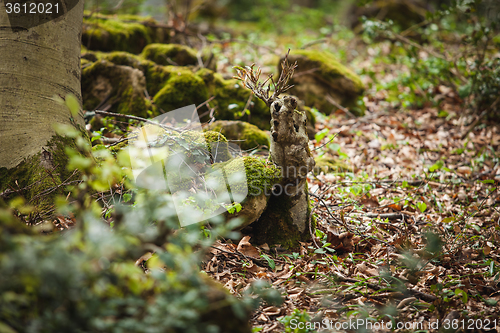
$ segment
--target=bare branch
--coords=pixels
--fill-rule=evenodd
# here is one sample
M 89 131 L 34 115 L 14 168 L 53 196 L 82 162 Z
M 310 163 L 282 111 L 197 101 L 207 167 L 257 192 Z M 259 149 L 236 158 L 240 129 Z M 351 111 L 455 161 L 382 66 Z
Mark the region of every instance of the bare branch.
M 293 64 L 288 64 L 288 56 L 290 51 L 289 49 L 281 65 L 282 70 L 276 83 L 273 79 L 273 75 L 271 74 L 262 82 L 259 81 L 262 72 L 260 67 L 254 68 L 255 64 L 243 67 L 236 66 L 233 68 L 237 71 L 237 75 L 234 78 L 242 81 L 245 87 L 251 90 L 254 94 L 256 96 L 262 100 L 269 106 L 277 99 L 279 95 L 291 88 L 294 85 L 288 85 L 289 80 L 291 79 L 297 66 L 297 61 Z M 271 96 L 269 95 L 272 87 L 273 91 Z

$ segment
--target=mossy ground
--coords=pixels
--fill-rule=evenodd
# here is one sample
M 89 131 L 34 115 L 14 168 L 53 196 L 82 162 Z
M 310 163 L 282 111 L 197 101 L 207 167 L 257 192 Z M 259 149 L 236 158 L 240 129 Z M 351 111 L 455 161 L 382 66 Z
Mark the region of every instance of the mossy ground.
M 148 111 L 153 108 L 149 100 L 145 98 L 144 91 L 146 87 L 146 82 L 143 74 L 141 71 L 128 66 L 117 65 L 106 60 L 99 60 L 86 67 L 82 71 L 82 83 L 83 107 L 87 110 L 93 110 L 104 103 L 110 104 L 109 111 L 126 114 L 131 114 L 143 117 L 148 117 Z
M 149 44 L 140 55 L 136 55 L 122 51 L 116 51 L 108 53 L 97 51 L 86 51 L 82 56 L 82 88 L 84 95 L 84 109 L 92 110 L 98 105 L 111 93 L 116 101 L 112 99 L 113 105 L 110 111 L 141 116 L 145 117 L 149 115 L 148 110 L 154 116 L 192 104 L 199 105 L 214 96 L 211 106 L 215 108 L 215 119 L 238 120 L 243 120 L 265 130 L 270 128 L 270 116 L 268 107 L 260 100 L 254 97 L 249 101 L 251 92 L 235 80 L 226 80 L 219 74 L 205 67 L 194 72 L 192 67 L 174 66 L 164 60 L 172 52 L 173 62 L 181 64 L 197 62 L 195 51 L 184 46 L 176 45 Z M 145 90 L 152 99 L 147 99 L 143 93 L 129 89 L 131 80 L 121 74 L 116 74 L 117 68 L 109 64 L 128 67 L 141 71 L 145 78 Z M 100 82 L 95 82 L 98 77 L 107 79 Z M 101 92 L 96 95 L 95 90 L 96 84 Z M 199 113 L 205 113 L 207 108 L 202 108 Z M 258 144 L 264 144 L 263 140 L 259 137 Z M 94 93 L 89 92 L 94 88 Z M 209 120 L 205 117 L 202 121 Z
M 137 54 L 141 52 L 146 45 L 155 42 L 165 41 L 164 35 L 159 35 L 155 28 L 142 24 L 143 18 L 139 20 L 135 17 L 130 15 L 118 17 L 97 15 L 92 16 L 84 19 L 82 37 L 82 43 L 88 50 L 97 50 L 106 52 L 115 51 L 124 51 Z
M 146 46 L 142 52 L 141 56 L 145 59 L 150 60 L 160 65 L 171 65 L 178 66 L 197 65 L 198 61 L 196 51 L 186 46 L 178 44 L 162 44 L 154 43 Z
M 314 170 L 314 174 L 318 174 L 322 172 L 326 174 L 326 173 L 330 173 L 334 172 L 337 173 L 352 172 L 353 168 L 344 162 L 336 158 L 323 156 L 324 157 L 318 157 L 314 159 L 316 164 Z
M 289 61 L 293 63 L 297 61 L 299 72 L 303 72 L 312 71 L 306 77 L 302 76 L 300 82 L 292 79 L 292 84 L 297 85 L 289 91 L 305 101 L 306 105 L 317 107 L 322 112 L 329 113 L 334 106 L 327 101 L 326 95 L 331 94 L 333 99 L 338 99 L 341 104 L 349 109 L 353 113 L 360 116 L 364 114 L 365 108 L 361 96 L 364 91 L 364 86 L 359 76 L 342 64 L 330 53 L 326 51 L 310 50 L 295 50 L 290 54 Z
M 230 140 L 235 140 L 234 143 L 240 146 L 241 149 L 246 150 L 254 149 L 261 146 L 265 146 L 269 147 L 269 135 L 264 131 L 260 130 L 257 126 L 241 121 L 216 121 L 207 128 L 210 130 L 224 134 L 225 137 Z
M 26 159 L 17 166 L 11 169 L 0 168 L 0 192 L 10 189 L 17 193 L 11 195 L 23 197 L 27 203 L 34 206 L 37 213 L 41 214 L 52 210 L 55 195 L 64 193 L 65 187 L 60 185 L 69 179 L 72 173 L 66 169 L 68 158 L 65 152 L 66 147 L 75 147 L 74 139 L 69 138 L 56 135 L 45 145 L 45 150 L 37 154 Z

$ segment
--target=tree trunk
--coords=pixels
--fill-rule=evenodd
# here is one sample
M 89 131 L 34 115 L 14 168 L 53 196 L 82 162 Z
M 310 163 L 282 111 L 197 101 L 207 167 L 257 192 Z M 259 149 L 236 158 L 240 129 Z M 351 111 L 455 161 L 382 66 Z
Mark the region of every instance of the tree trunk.
M 287 96 L 276 100 L 270 105 L 271 115 L 271 140 L 270 155 L 271 159 L 281 170 L 282 175 L 280 184 L 276 185 L 266 208 L 254 227 L 257 242 L 280 243 L 285 246 L 292 247 L 298 245 L 297 241 L 309 238 L 310 209 L 306 175 L 313 170 L 315 163 L 308 146 L 308 138 L 306 130 L 307 118 L 304 112 L 295 110 L 298 101 L 294 98 Z
M 82 110 L 77 116 L 72 116 L 67 107 L 59 101 L 72 93 L 81 105 L 80 66 L 80 45 L 83 14 L 83 1 L 67 0 L 58 4 L 59 15 L 25 14 L 7 15 L 7 2 L 0 6 L 0 169 L 0 193 L 4 197 L 13 191 L 31 198 L 50 186 L 57 186 L 66 175 L 64 149 L 69 141 L 55 134 L 53 123 L 71 124 L 83 130 L 84 123 Z M 28 192 L 19 190 L 32 184 Z

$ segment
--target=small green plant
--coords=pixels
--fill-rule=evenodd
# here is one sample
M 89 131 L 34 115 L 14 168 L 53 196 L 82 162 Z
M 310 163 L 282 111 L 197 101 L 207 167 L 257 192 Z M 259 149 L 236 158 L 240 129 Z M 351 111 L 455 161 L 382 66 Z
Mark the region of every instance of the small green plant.
M 305 310 L 301 311 L 295 308 L 291 315 L 286 316 L 278 320 L 286 327 L 284 332 L 289 333 L 308 333 L 317 332 L 314 328 L 314 323 L 311 322 L 310 317 Z
M 393 52 L 384 61 L 396 63 L 404 70 L 395 79 L 377 84 L 377 88 L 387 90 L 389 94 L 388 101 L 397 104 L 401 103 L 403 107 L 422 107 L 427 102 L 439 107 L 440 100 L 435 99 L 436 91 L 451 91 L 458 97 L 465 101 L 466 110 L 475 114 L 479 117 L 489 116 L 496 117 L 494 110 L 500 102 L 500 59 L 494 55 L 498 50 L 498 40 L 495 36 L 498 23 L 480 14 L 481 0 L 470 1 L 452 1 L 450 5 L 433 13 L 429 12 L 425 22 L 402 32 L 394 22 L 365 19 L 363 23 L 365 41 L 374 43 L 374 38 L 384 38 L 393 42 Z M 444 41 L 453 33 L 460 42 L 457 48 L 450 49 Z M 454 116 L 441 111 L 438 116 L 447 118 Z M 419 37 L 420 41 L 408 37 L 412 34 Z

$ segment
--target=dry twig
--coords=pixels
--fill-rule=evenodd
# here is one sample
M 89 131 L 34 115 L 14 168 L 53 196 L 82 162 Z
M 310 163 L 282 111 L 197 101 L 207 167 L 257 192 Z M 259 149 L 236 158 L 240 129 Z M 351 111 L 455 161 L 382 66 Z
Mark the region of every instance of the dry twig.
M 244 85 L 254 93 L 254 95 L 261 99 L 269 106 L 270 106 L 275 99 L 281 94 L 293 87 L 293 85 L 288 85 L 289 80 L 291 79 L 297 66 L 297 61 L 293 64 L 288 64 L 288 56 L 290 52 L 289 49 L 281 65 L 283 67 L 277 82 L 274 82 L 272 73 L 262 82 L 259 81 L 261 73 L 260 67 L 254 68 L 255 64 L 243 67 L 235 66 L 237 74 L 234 78 L 242 81 Z M 273 93 L 270 95 L 271 88 L 273 88 Z M 271 83 L 267 82 L 271 81 Z

